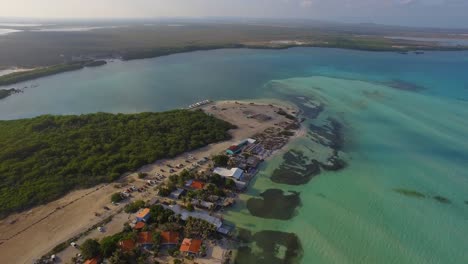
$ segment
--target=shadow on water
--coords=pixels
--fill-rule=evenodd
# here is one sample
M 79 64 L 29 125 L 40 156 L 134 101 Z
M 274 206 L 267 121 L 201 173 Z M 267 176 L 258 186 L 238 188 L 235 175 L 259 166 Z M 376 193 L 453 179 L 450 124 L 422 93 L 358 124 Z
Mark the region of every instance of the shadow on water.
M 262 198 L 250 198 L 247 202 L 247 208 L 252 215 L 263 218 L 275 219 L 284 220 L 288 220 L 292 218 L 296 215 L 296 209 L 301 203 L 300 196 L 298 192 L 294 192 L 290 191 L 290 194 L 284 194 L 283 190 L 277 189 L 269 189 L 259 195 Z
M 238 253 L 235 262 L 237 264 L 292 264 L 299 263 L 303 254 L 302 246 L 297 236 L 293 233 L 288 233 L 279 231 L 267 230 L 258 232 L 252 235 L 250 231 L 241 228 L 238 232 L 238 239 L 244 243 L 238 250 Z

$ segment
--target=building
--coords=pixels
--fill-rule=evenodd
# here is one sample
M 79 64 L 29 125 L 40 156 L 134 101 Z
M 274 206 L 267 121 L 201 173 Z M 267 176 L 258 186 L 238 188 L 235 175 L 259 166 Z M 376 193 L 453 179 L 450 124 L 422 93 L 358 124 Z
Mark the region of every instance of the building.
M 251 156 L 247 158 L 247 166 L 249 166 L 251 168 L 257 168 L 261 161 L 260 159 L 255 156 Z
M 137 238 L 137 243 L 141 246 L 145 248 L 150 248 L 153 244 L 152 233 L 150 232 L 139 232 Z
M 179 242 L 179 234 L 178 232 L 166 231 L 165 232 L 161 232 L 161 246 L 174 246 L 178 244 Z
M 240 147 L 236 145 L 234 145 L 230 146 L 226 151 L 226 154 L 230 155 L 234 155 L 240 153 L 241 151 L 241 147 Z
M 97 264 L 99 263 L 99 259 L 97 258 L 91 258 L 93 259 L 89 259 L 84 262 L 84 264 Z
M 236 168 L 229 169 L 218 167 L 214 169 L 213 173 L 217 174 L 223 177 L 229 178 L 233 178 L 236 180 L 242 180 L 242 179 L 244 172 L 242 169 Z
M 174 199 L 180 199 L 181 196 L 185 194 L 185 190 L 181 188 L 177 188 L 176 190 L 170 193 L 170 197 Z
M 194 210 L 196 211 L 191 212 L 184 209 L 179 205 L 165 205 L 163 204 L 162 206 L 167 209 L 173 210 L 172 211 L 176 214 L 182 215 L 181 216 L 181 220 L 185 221 L 190 217 L 196 218 L 198 219 L 202 219 L 212 224 L 217 228 L 221 227 L 223 223 L 221 219 L 214 216 L 211 216 L 208 212 L 204 211 Z
M 197 255 L 200 253 L 202 242 L 202 240 L 185 238 L 182 243 L 180 248 L 180 252 L 187 255 Z
M 134 227 L 135 230 L 139 230 L 143 229 L 146 225 L 144 222 L 137 222 Z
M 194 180 L 190 180 L 186 182 L 185 187 L 197 190 L 200 190 L 204 188 L 205 184 L 205 183 L 200 181 Z
M 127 239 L 119 242 L 119 246 L 122 250 L 124 252 L 130 252 L 135 249 L 136 245 L 135 241 L 131 239 Z
M 137 212 L 136 217 L 137 221 L 141 222 L 141 221 L 145 222 L 149 219 L 150 215 L 150 209 L 148 208 L 145 208 L 141 209 Z

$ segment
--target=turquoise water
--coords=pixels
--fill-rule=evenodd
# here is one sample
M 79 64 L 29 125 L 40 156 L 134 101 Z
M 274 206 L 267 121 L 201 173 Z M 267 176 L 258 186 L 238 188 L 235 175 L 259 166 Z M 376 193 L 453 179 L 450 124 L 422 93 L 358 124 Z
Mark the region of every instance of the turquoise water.
M 299 96 L 313 98 L 326 106 L 317 119 L 307 118 L 305 125 L 318 124 L 330 116 L 343 124 L 344 147 L 338 153 L 349 164 L 345 169 L 335 172 L 323 172 L 306 184 L 294 186 L 274 183 L 268 178 L 283 161 L 281 154 L 265 163 L 250 191 L 241 197 L 244 202 L 271 188 L 300 191 L 301 204 L 291 220 L 264 219 L 252 216 L 242 202 L 225 217 L 252 231 L 273 230 L 296 233 L 301 242 L 303 251 L 301 263 L 468 263 L 468 181 L 468 142 L 466 138 L 468 131 L 468 52 L 432 52 L 421 55 L 407 55 L 327 49 L 299 48 L 279 51 L 253 50 L 222 50 L 181 54 L 161 58 L 127 62 L 116 62 L 106 66 L 62 74 L 13 87 L 36 84 L 40 87 L 26 89 L 25 93 L 12 96 L 0 102 L 0 119 L 7 119 L 32 116 L 47 113 L 61 114 L 94 112 L 98 111 L 121 112 L 160 111 L 184 106 L 201 99 L 289 98 Z M 315 142 L 309 136 L 292 142 L 289 148 L 303 151 L 309 157 L 323 161 L 331 150 Z M 404 87 L 418 87 L 417 91 L 398 90 L 389 86 L 389 82 L 404 83 Z

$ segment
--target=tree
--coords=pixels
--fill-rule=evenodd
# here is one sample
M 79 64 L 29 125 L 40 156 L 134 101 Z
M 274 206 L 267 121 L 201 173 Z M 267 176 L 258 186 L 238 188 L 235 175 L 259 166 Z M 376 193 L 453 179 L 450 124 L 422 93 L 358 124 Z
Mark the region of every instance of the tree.
M 138 174 L 138 178 L 141 179 L 143 179 L 147 177 L 148 175 L 148 174 L 143 172 L 139 172 Z
M 224 167 L 228 165 L 229 157 L 226 155 L 220 154 L 222 155 L 219 155 L 213 156 L 212 160 L 213 160 L 215 166 L 222 167 Z
M 192 203 L 188 203 L 186 207 L 188 211 L 193 212 L 195 209 Z
M 123 200 L 123 198 L 121 194 L 119 193 L 116 193 L 112 194 L 111 198 L 111 202 L 116 203 L 117 203 Z
M 128 213 L 136 213 L 139 209 L 144 207 L 146 205 L 144 201 L 142 200 L 138 200 L 126 205 L 124 209 L 125 212 Z
M 100 249 L 101 255 L 105 257 L 109 257 L 116 251 L 118 242 L 120 237 L 120 234 L 117 234 L 119 235 L 105 237 L 101 240 L 100 245 Z
M 100 245 L 98 241 L 94 239 L 87 239 L 80 247 L 81 252 L 82 256 L 86 259 L 89 259 L 98 256 L 100 253 Z
M 128 263 L 125 256 L 121 250 L 116 250 L 113 254 L 109 259 L 109 263 L 112 264 L 126 264 Z

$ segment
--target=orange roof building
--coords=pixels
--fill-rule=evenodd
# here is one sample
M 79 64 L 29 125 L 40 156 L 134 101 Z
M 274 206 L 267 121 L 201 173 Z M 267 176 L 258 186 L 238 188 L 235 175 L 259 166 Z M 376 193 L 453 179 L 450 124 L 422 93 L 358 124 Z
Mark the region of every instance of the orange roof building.
M 136 246 L 135 241 L 131 239 L 126 239 L 128 240 L 123 240 L 119 242 L 119 245 L 121 249 L 125 252 L 129 252 L 133 250 Z
M 89 259 L 84 262 L 84 264 L 98 264 L 99 262 L 98 258 L 91 258 L 93 259 Z
M 137 222 L 134 227 L 134 229 L 139 230 L 143 229 L 146 225 L 144 222 Z
M 178 232 L 164 231 L 166 232 L 161 232 L 161 245 L 174 245 L 178 244 L 179 240 L 179 234 Z
M 144 246 L 151 245 L 153 244 L 152 235 L 152 233 L 150 232 L 141 232 L 139 233 L 138 234 L 137 243 Z
M 185 238 L 182 243 L 181 247 L 180 248 L 180 252 L 192 254 L 199 254 L 201 248 L 202 242 L 202 240 Z
M 150 209 L 148 208 L 144 208 L 140 210 L 139 210 L 136 215 L 137 221 L 147 221 L 149 219 L 150 215 Z
M 193 180 L 190 186 L 191 188 L 199 190 L 204 188 L 205 184 L 203 182 L 194 180 L 194 182 Z

